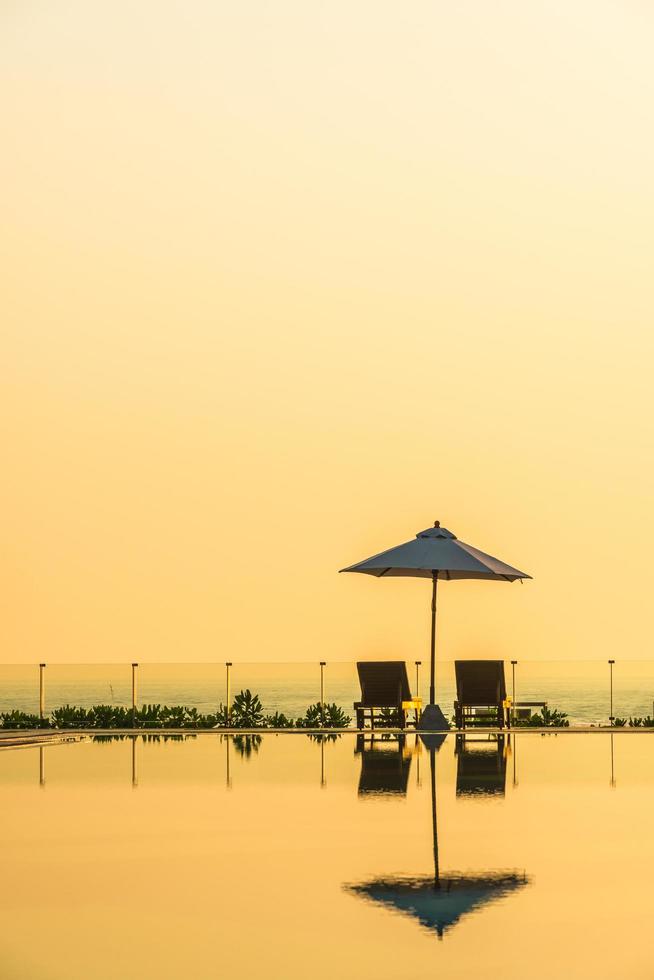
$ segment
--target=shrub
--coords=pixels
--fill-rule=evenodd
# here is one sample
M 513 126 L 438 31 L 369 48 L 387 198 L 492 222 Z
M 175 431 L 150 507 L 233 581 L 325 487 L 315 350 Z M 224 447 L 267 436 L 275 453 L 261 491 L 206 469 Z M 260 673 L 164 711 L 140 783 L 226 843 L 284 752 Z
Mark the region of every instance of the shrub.
M 385 728 L 383 727 L 395 728 L 400 727 L 400 712 L 396 709 L 386 707 L 381 709 L 375 720 L 375 727 Z
M 50 727 L 50 720 L 47 718 L 42 718 L 38 715 L 24 712 L 19 710 L 15 710 L 8 712 L 0 713 L 0 726 L 4 729 L 41 729 Z
M 59 728 L 80 728 L 93 727 L 92 722 L 92 710 L 89 712 L 84 708 L 67 704 L 53 710 L 52 715 L 52 722 L 54 727 Z
M 325 703 L 317 702 L 308 707 L 304 719 L 297 719 L 297 727 L 312 728 L 344 728 L 349 726 L 351 719 L 343 710 L 334 703 Z
M 627 724 L 627 719 L 625 718 L 614 717 L 613 722 L 613 727 L 625 727 Z
M 265 717 L 264 722 L 265 726 L 276 729 L 293 728 L 295 724 L 292 718 L 291 720 L 283 713 L 276 712 Z
M 569 727 L 569 722 L 567 718 L 567 713 L 552 709 L 544 706 L 540 714 L 536 713 L 527 719 L 518 719 L 514 722 L 516 727 L 534 727 L 538 728 L 545 727 Z

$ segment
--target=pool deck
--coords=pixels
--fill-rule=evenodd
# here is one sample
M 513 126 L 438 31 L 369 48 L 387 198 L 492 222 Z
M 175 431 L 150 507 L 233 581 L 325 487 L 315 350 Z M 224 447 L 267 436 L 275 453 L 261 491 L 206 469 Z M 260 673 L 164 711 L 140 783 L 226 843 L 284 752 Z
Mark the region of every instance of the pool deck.
M 600 734 L 654 734 L 654 728 L 612 726 L 577 726 L 560 728 L 549 727 L 543 728 L 522 727 L 509 729 L 485 728 L 450 729 L 442 732 L 417 732 L 413 729 L 384 728 L 359 730 L 351 728 L 309 729 L 240 728 L 220 729 L 158 728 L 136 729 L 132 728 L 41 730 L 12 730 L 0 731 L 0 750 L 37 745 L 46 745 L 80 741 L 95 736 L 109 736 L 113 735 L 128 736 L 155 735 L 163 736 L 236 735 L 349 735 L 365 734 L 369 735 L 430 734 L 520 735 L 527 734 L 553 735 Z

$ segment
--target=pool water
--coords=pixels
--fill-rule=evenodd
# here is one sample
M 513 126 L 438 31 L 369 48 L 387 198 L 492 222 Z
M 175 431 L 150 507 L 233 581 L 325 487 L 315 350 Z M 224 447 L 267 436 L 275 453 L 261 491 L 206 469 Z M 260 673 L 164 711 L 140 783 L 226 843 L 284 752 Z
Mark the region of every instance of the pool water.
M 458 979 L 498 973 L 503 977 L 652 978 L 651 891 L 654 874 L 654 735 L 622 731 L 618 733 L 447 737 L 427 746 L 417 736 L 373 738 L 349 734 L 321 741 L 304 735 L 223 736 L 211 733 L 175 738 L 114 737 L 0 752 L 0 791 L 2 803 L 0 976 L 11 980 L 137 977 L 395 978 L 404 974 Z

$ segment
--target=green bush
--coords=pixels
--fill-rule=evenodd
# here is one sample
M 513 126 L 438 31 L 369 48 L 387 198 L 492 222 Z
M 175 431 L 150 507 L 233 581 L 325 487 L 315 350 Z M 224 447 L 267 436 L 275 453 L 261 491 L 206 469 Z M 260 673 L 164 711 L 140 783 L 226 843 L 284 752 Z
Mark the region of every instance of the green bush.
M 291 720 L 283 713 L 276 712 L 266 716 L 264 720 L 265 727 L 276 729 L 293 728 L 295 724 L 292 718 Z
M 613 717 L 613 727 L 625 727 L 627 724 L 627 718 Z
M 648 716 L 643 717 L 630 717 L 628 723 L 630 727 L 642 727 L 649 728 L 654 727 L 654 718 Z
M 567 718 L 567 713 L 559 711 L 556 709 L 550 709 L 544 705 L 540 714 L 536 713 L 527 719 L 516 719 L 515 723 L 515 727 L 532 727 L 536 728 L 549 727 L 569 727 L 569 722 Z
M 308 728 L 344 728 L 349 726 L 351 719 L 343 710 L 334 703 L 325 703 L 317 702 L 308 707 L 304 719 L 298 719 L 296 723 L 297 727 Z
M 4 729 L 24 730 L 29 729 L 42 729 L 51 727 L 49 718 L 42 718 L 38 715 L 24 712 L 19 710 L 14 710 L 9 712 L 0 713 L 0 727 Z
M 52 715 L 52 721 L 53 727 L 60 728 L 82 728 L 93 727 L 92 709 L 88 711 L 84 708 L 67 704 L 53 710 Z

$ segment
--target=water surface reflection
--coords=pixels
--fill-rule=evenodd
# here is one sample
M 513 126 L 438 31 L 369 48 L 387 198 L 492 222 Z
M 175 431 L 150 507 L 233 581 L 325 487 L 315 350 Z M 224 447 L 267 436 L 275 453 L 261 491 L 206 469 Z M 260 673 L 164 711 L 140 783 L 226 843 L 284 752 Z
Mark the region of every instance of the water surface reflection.
M 526 970 L 583 978 L 650 977 L 650 882 L 654 874 L 651 815 L 654 804 L 654 734 L 618 733 L 544 736 L 527 732 L 478 742 L 478 732 L 426 743 L 412 733 L 371 739 L 368 732 L 333 739 L 268 733 L 252 738 L 207 733 L 100 737 L 82 742 L 0 751 L 0 804 L 3 813 L 0 976 L 45 980 L 115 980 L 115 976 L 266 976 L 273 979 L 305 974 L 309 962 L 313 979 L 326 980 L 334 974 L 390 980 L 408 967 L 436 977 L 475 977 L 500 965 L 504 980 L 521 980 Z M 547 949 L 546 965 L 533 952 Z M 316 956 L 328 944 L 330 955 Z

